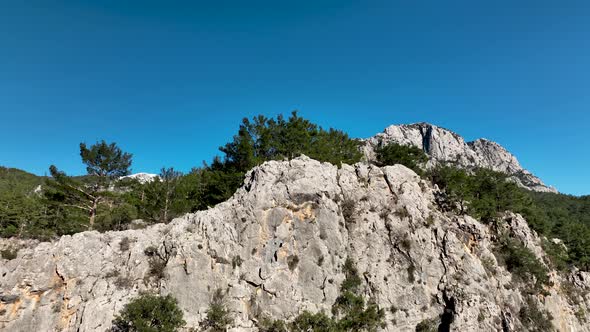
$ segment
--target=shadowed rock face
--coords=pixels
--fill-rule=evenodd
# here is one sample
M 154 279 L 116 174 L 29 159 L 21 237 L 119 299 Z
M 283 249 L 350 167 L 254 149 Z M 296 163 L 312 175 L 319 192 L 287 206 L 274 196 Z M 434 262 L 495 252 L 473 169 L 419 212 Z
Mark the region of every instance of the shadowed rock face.
M 384 132 L 366 140 L 363 149 L 365 155 L 368 160 L 374 160 L 375 156 L 373 151 L 375 147 L 390 143 L 395 143 L 414 146 L 422 148 L 431 158 L 429 167 L 441 162 L 450 162 L 466 168 L 477 167 L 490 169 L 510 175 L 513 180 L 520 185 L 531 190 L 545 192 L 557 192 L 554 188 L 546 186 L 541 180 L 526 170 L 522 168 L 515 156 L 497 143 L 484 139 L 479 139 L 472 142 L 467 142 L 459 135 L 446 129 L 425 123 L 419 123 L 408 125 L 393 125 L 386 128 Z
M 57 242 L 25 245 L 14 260 L 0 260 L 0 331 L 103 331 L 109 328 L 113 318 L 129 300 L 146 290 L 177 297 L 188 327 L 196 327 L 205 316 L 211 297 L 217 288 L 227 291 L 227 304 L 235 320 L 232 331 L 257 331 L 255 324 L 262 314 L 289 320 L 304 310 L 329 312 L 344 278 L 341 268 L 348 256 L 355 262 L 362 278 L 365 295 L 386 310 L 386 331 L 414 331 L 417 324 L 427 319 L 435 318 L 442 330 L 469 331 L 523 331 L 518 313 L 524 302 L 522 285 L 497 263 L 491 250 L 494 231 L 470 217 L 443 213 L 436 208 L 433 188 L 410 170 L 400 165 L 381 168 L 364 164 L 338 167 L 302 156 L 289 162 L 267 162 L 247 173 L 244 184 L 231 199 L 213 208 L 141 230 L 102 233 L 88 232 L 63 237 Z M 555 328 L 561 331 L 590 331 L 574 314 L 586 309 L 590 296 L 576 298 L 580 304 L 574 306 L 561 292 L 562 278 L 554 273 L 546 295 L 534 299 L 553 315 Z M 519 238 L 540 258 L 544 256 L 539 239 L 519 215 L 505 214 L 504 230 Z M 581 295 L 590 290 L 590 274 L 580 272 L 568 277 Z M 150 276 L 150 262 L 156 255 L 165 262 L 164 278 L 159 281 Z M 157 247 L 157 254 L 151 258 L 144 253 L 149 246 Z M 0 240 L 0 247 L 19 244 L 11 240 Z

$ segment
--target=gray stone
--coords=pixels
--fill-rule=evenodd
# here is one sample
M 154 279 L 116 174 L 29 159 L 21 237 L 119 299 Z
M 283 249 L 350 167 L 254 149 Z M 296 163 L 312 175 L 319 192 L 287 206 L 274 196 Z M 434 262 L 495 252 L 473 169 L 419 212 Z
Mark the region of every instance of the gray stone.
M 244 185 L 232 198 L 208 210 L 186 215 L 167 224 L 157 224 L 144 229 L 102 233 L 86 232 L 64 237 L 55 242 L 31 243 L 21 248 L 17 260 L 0 260 L 0 294 L 12 295 L 11 301 L 0 301 L 0 331 L 105 331 L 126 303 L 143 291 L 171 294 L 179 300 L 188 328 L 196 328 L 204 318 L 216 288 L 227 292 L 226 300 L 234 321 L 231 331 L 257 331 L 256 322 L 264 315 L 288 321 L 305 310 L 330 312 L 344 277 L 341 268 L 348 256 L 355 262 L 362 277 L 365 295 L 386 310 L 386 331 L 414 331 L 417 324 L 447 312 L 453 316 L 452 330 L 459 331 L 516 331 L 523 330 L 518 313 L 523 304 L 522 287 L 503 266 L 498 266 L 493 250 L 494 230 L 470 217 L 441 212 L 434 201 L 435 188 L 403 165 L 380 167 L 360 163 L 339 167 L 302 157 L 290 161 L 271 161 L 253 169 L 245 177 Z M 539 295 L 539 305 L 553 315 L 555 328 L 560 331 L 590 331 L 580 315 L 588 310 L 590 283 L 589 273 L 577 271 L 566 278 L 551 273 L 552 286 L 546 289 L 546 295 Z M 522 240 L 539 258 L 545 258 L 539 238 L 519 215 L 505 214 L 505 231 Z M 168 261 L 162 281 L 149 276 L 150 258 L 143 252 L 152 245 Z M 577 291 L 577 305 L 562 292 L 566 283 Z M 12 240 L 0 240 L 0 247 L 10 246 Z M 119 245 L 122 240 L 129 243 L 128 249 Z

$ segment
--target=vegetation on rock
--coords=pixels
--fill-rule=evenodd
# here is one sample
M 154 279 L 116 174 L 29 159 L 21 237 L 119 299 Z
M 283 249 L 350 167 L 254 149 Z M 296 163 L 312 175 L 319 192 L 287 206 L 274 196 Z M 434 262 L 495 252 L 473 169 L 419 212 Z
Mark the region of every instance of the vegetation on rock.
M 386 145 L 378 147 L 375 150 L 378 165 L 383 166 L 390 165 L 401 164 L 411 169 L 419 175 L 423 174 L 423 165 L 428 161 L 428 157 L 424 151 L 418 147 L 407 145 L 403 145 L 395 143 L 391 143 Z
M 536 299 L 531 296 L 527 296 L 519 312 L 519 318 L 522 324 L 523 324 L 527 331 L 536 332 L 547 332 L 554 331 L 554 327 L 552 323 L 553 318 L 551 314 L 541 308 L 540 309 Z
M 176 299 L 169 295 L 163 297 L 149 294 L 143 294 L 134 299 L 126 305 L 113 322 L 112 332 L 171 332 L 178 331 L 179 328 L 185 325 L 182 312 L 178 306 Z
M 542 287 L 549 284 L 548 270 L 537 258 L 531 250 L 525 247 L 517 240 L 504 236 L 503 236 L 498 245 L 498 256 L 512 274 L 522 281 L 531 285 L 534 292 L 538 292 L 542 290 Z
M 341 131 L 333 129 L 326 130 L 294 113 L 287 119 L 280 115 L 275 119 L 258 116 L 250 120 L 244 119 L 232 141 L 219 148 L 224 157 L 215 157 L 211 163 L 195 168 L 185 175 L 171 168 L 163 168 L 158 178 L 151 182 L 143 184 L 131 179 L 117 180 L 120 176 L 128 175 L 132 160 L 132 155 L 121 150 L 116 143 L 99 142 L 89 147 L 84 143 L 80 143 L 80 154 L 88 174 L 80 177 L 68 176 L 54 165 L 50 167 L 51 178 L 47 179 L 14 169 L 0 168 L 0 236 L 5 237 L 35 238 L 45 240 L 90 229 L 102 231 L 126 229 L 132 220 L 139 218 L 147 222 L 167 222 L 178 215 L 205 209 L 228 199 L 243 182 L 245 172 L 265 161 L 288 159 L 304 154 L 318 160 L 335 164 L 356 162 L 360 160 L 359 142 Z M 38 185 L 42 185 L 42 191 L 37 194 L 32 192 Z
M 347 259 L 343 267 L 343 271 L 345 278 L 340 287 L 340 293 L 332 307 L 332 318 L 323 312 L 313 313 L 305 311 L 288 323 L 280 320 L 261 319 L 260 330 L 265 332 L 284 331 L 294 332 L 303 331 L 338 332 L 364 331 L 369 332 L 375 331 L 385 326 L 384 319 L 385 315 L 384 311 L 371 301 L 366 302 L 361 291 L 361 286 L 362 282 L 354 263 L 351 259 Z
M 165 222 L 185 213 L 206 209 L 229 198 L 242 183 L 246 171 L 265 161 L 289 159 L 304 154 L 318 160 L 336 164 L 360 161 L 359 141 L 349 138 L 346 133 L 333 129 L 326 130 L 293 112 L 289 117 L 268 118 L 262 115 L 243 120 L 232 140 L 220 148 L 224 156 L 214 158 L 211 163 L 195 168 L 186 175 L 171 168 L 163 168 L 157 180 L 143 184 L 131 179 L 117 180 L 120 176 L 128 174 L 133 158 L 114 143 L 101 141 L 91 146 L 80 144 L 80 156 L 87 169 L 87 176 L 70 177 L 54 166 L 50 167 L 50 178 L 36 176 L 19 170 L 0 167 L 0 236 L 46 240 L 90 229 L 102 231 L 127 229 L 133 219 L 142 219 L 144 223 Z M 573 265 L 583 270 L 590 270 L 590 196 L 582 197 L 526 191 L 508 179 L 504 174 L 484 169 L 463 170 L 449 165 L 441 165 L 427 172 L 422 171 L 421 167 L 428 159 L 420 148 L 392 143 L 376 148 L 377 163 L 381 165 L 401 163 L 428 178 L 442 190 L 436 200 L 442 209 L 462 214 L 468 214 L 488 223 L 495 222 L 506 210 L 522 214 L 533 229 L 548 239 L 542 245 L 550 257 L 552 266 L 564 271 Z M 344 204 L 342 213 L 351 223 L 355 201 Z M 552 241 L 558 237 L 564 245 L 557 245 Z
M 207 311 L 206 319 L 200 324 L 204 331 L 217 332 L 222 332 L 227 331 L 228 326 L 230 326 L 233 321 L 230 316 L 230 313 L 227 309 L 224 302 L 225 295 L 221 289 L 217 289 L 214 293 L 213 297 L 211 301 L 209 309 Z
M 438 199 L 439 206 L 443 209 L 452 210 L 461 214 L 467 214 L 477 218 L 484 222 L 495 222 L 501 214 L 510 211 L 521 214 L 527 221 L 530 227 L 549 239 L 559 238 L 564 243 L 565 249 L 552 243 L 545 242 L 544 246 L 554 265 L 560 269 L 565 269 L 570 265 L 574 265 L 583 270 L 590 270 L 590 211 L 590 196 L 578 197 L 552 193 L 535 193 L 519 187 L 508 179 L 504 174 L 484 169 L 477 169 L 470 172 L 447 165 L 442 165 L 430 171 L 429 178 L 443 191 Z

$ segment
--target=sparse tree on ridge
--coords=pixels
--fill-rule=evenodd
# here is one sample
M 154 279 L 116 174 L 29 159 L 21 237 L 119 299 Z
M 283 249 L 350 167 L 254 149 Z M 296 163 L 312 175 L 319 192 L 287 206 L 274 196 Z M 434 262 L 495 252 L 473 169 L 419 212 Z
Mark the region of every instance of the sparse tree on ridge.
M 82 161 L 86 166 L 89 177 L 85 182 L 71 178 L 61 171 L 53 164 L 49 168 L 52 179 L 46 183 L 50 189 L 47 195 L 53 201 L 64 206 L 84 211 L 88 214 L 88 228 L 93 229 L 96 220 L 98 205 L 108 197 L 112 195 L 106 190 L 113 180 L 130 173 L 129 168 L 132 162 L 132 155 L 124 152 L 114 143 L 108 144 L 103 140 L 88 148 L 85 143 L 80 143 L 80 154 Z

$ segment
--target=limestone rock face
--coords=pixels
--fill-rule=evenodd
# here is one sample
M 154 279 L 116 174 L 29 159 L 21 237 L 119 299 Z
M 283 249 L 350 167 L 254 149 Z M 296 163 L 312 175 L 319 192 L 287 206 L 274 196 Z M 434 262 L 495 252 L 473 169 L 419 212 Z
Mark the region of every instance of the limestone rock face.
M 531 190 L 545 192 L 557 192 L 554 188 L 546 186 L 541 180 L 522 167 L 515 156 L 497 143 L 484 139 L 479 139 L 472 142 L 467 142 L 459 135 L 449 130 L 426 123 L 418 123 L 409 125 L 394 125 L 387 127 L 384 131 L 364 141 L 363 152 L 368 160 L 375 160 L 374 148 L 389 143 L 395 143 L 415 146 L 423 149 L 430 157 L 430 166 L 442 162 L 450 162 L 466 168 L 476 167 L 487 168 L 510 175 L 512 180 L 522 186 Z
M 0 247 L 21 246 L 16 259 L 0 261 L 0 331 L 106 331 L 115 316 L 126 303 L 143 291 L 171 294 L 179 300 L 188 328 L 196 328 L 204 318 L 212 296 L 217 288 L 223 290 L 234 321 L 231 331 L 257 331 L 256 322 L 263 316 L 289 320 L 305 310 L 329 312 L 344 278 L 342 267 L 348 256 L 354 261 L 362 278 L 365 295 L 386 310 L 386 331 L 415 331 L 416 324 L 432 318 L 442 327 L 456 331 L 523 331 L 519 314 L 524 302 L 522 285 L 498 262 L 493 252 L 494 230 L 470 217 L 440 212 L 435 202 L 435 190 L 411 170 L 401 165 L 380 168 L 365 164 L 338 167 L 302 157 L 286 162 L 267 162 L 247 173 L 243 186 L 231 199 L 206 211 L 186 215 L 167 224 L 158 224 L 145 229 L 103 233 L 87 232 L 62 237 L 58 242 L 29 243 L 1 240 Z M 550 312 L 556 329 L 560 331 L 590 331 L 584 321 L 590 300 L 590 273 L 578 272 L 564 279 L 553 272 L 551 287 L 534 299 L 541 308 Z M 544 259 L 539 238 L 520 216 L 506 213 L 503 228 Z M 150 270 L 150 261 L 157 258 L 165 262 L 163 278 L 158 280 Z M 566 283 L 576 290 L 575 302 L 561 291 Z M 456 147 L 432 146 L 433 150 L 444 155 Z

